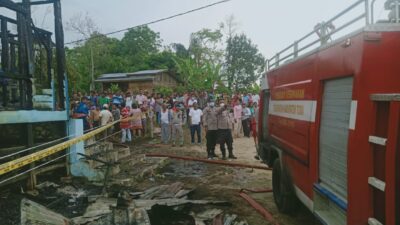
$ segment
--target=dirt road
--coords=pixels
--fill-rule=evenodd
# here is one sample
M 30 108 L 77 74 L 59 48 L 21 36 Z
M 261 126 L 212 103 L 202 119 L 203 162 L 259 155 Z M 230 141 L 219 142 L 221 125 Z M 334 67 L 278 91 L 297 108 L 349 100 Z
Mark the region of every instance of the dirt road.
M 195 189 L 192 198 L 197 199 L 212 198 L 216 200 L 223 200 L 232 203 L 232 207 L 227 208 L 226 211 L 236 214 L 250 224 L 259 225 L 269 224 L 243 199 L 238 194 L 238 190 L 243 188 L 252 189 L 261 189 L 272 188 L 271 179 L 271 171 L 256 170 L 244 168 L 234 168 L 196 162 L 175 160 L 171 159 L 167 165 L 157 172 L 153 178 L 144 180 L 136 185 L 141 188 L 145 189 L 158 184 L 166 184 L 177 181 L 183 182 L 186 188 L 191 188 Z M 271 212 L 276 220 L 279 224 L 290 225 L 307 225 L 318 224 L 311 213 L 305 207 L 300 207 L 297 213 L 290 215 L 284 215 L 279 213 L 274 203 L 272 193 L 263 193 L 259 194 L 249 194 L 256 200 Z M 188 156 L 206 158 L 205 142 L 201 145 L 191 145 L 187 144 L 183 147 L 160 146 L 146 147 L 139 145 L 134 148 L 133 152 L 142 153 L 168 153 L 183 156 Z M 240 138 L 234 140 L 234 154 L 239 158 L 233 162 L 237 162 L 258 165 L 262 165 L 261 162 L 255 159 L 256 151 L 253 140 L 249 138 Z M 219 149 L 215 152 L 220 155 Z

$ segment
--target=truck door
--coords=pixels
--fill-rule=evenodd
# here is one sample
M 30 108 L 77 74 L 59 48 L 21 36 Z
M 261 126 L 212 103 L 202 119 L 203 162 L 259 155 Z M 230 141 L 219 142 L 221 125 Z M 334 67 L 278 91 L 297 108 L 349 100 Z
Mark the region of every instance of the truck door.
M 262 126 L 262 140 L 265 141 L 267 140 L 269 134 L 268 127 L 268 118 L 269 108 L 270 98 L 270 94 L 269 90 L 265 90 L 261 93 L 263 93 L 263 100 L 262 104 L 263 110 L 262 108 L 263 115 L 261 116 Z
M 328 80 L 324 82 L 324 88 L 322 102 L 321 120 L 319 138 L 319 183 L 315 185 L 315 211 L 318 216 L 329 224 L 346 224 L 347 194 L 347 161 L 349 128 L 352 102 L 353 81 L 353 77 L 347 77 L 336 79 Z
M 267 148 L 267 142 L 269 134 L 268 127 L 268 118 L 269 108 L 270 98 L 270 94 L 269 90 L 266 89 L 261 92 L 261 99 L 259 107 L 259 111 L 257 120 L 258 124 L 258 141 L 259 139 L 257 151 L 262 160 L 269 163 L 267 164 L 272 167 L 272 160 L 270 156 L 270 153 Z
M 399 163 L 400 133 L 400 94 L 372 94 L 371 99 L 375 103 L 376 113 L 375 129 L 369 137 L 369 141 L 373 148 L 373 171 L 368 180 L 372 193 L 371 195 L 373 204 L 373 213 L 368 220 L 369 223 L 380 224 L 400 224 L 399 213 L 399 183 L 400 177 L 399 173 L 400 169 Z

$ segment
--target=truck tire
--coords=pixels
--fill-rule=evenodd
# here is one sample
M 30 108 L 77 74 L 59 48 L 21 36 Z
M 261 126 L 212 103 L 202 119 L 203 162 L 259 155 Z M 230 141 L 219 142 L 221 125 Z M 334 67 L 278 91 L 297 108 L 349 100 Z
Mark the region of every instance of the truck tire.
M 294 192 L 292 184 L 288 175 L 282 168 L 281 163 L 279 158 L 276 158 L 273 164 L 272 180 L 273 188 L 273 194 L 275 203 L 279 211 L 283 213 L 293 213 L 297 207 L 298 201 L 296 196 Z

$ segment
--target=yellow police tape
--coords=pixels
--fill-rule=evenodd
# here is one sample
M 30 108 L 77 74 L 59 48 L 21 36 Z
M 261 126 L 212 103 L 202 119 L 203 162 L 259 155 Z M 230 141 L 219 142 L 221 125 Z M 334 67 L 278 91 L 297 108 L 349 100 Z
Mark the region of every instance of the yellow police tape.
M 120 121 L 115 121 L 115 122 L 108 124 L 97 129 L 87 133 L 79 137 L 77 137 L 67 141 L 48 148 L 42 150 L 37 152 L 11 161 L 0 165 L 0 175 L 2 175 L 9 172 L 22 167 L 31 163 L 39 160 L 49 156 L 67 148 L 79 142 L 84 141 L 96 135 L 109 128 Z

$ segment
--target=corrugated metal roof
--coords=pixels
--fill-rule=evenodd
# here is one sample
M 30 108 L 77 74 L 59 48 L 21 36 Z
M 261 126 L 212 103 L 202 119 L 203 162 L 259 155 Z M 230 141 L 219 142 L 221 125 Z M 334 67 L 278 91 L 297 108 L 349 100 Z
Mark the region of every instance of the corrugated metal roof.
M 133 76 L 144 76 L 148 77 L 152 75 L 155 75 L 159 73 L 165 72 L 168 70 L 164 69 L 161 69 L 157 70 L 148 70 L 140 71 L 129 73 L 116 73 L 104 74 L 100 75 L 98 79 L 96 80 L 103 80 L 114 79 L 118 79 L 125 78 Z
M 115 73 L 111 74 L 106 74 L 100 75 L 99 79 L 103 79 L 114 78 L 120 78 L 127 77 L 127 74 L 125 73 Z
M 128 76 L 139 75 L 148 75 L 157 74 L 162 72 L 166 72 L 168 70 L 164 69 L 160 69 L 158 70 L 149 70 L 139 71 L 132 73 L 127 73 Z
M 114 78 L 102 79 L 98 79 L 94 81 L 96 82 L 114 82 L 131 81 L 144 81 L 153 80 L 153 77 L 149 76 L 141 76 L 139 77 L 126 77 Z

